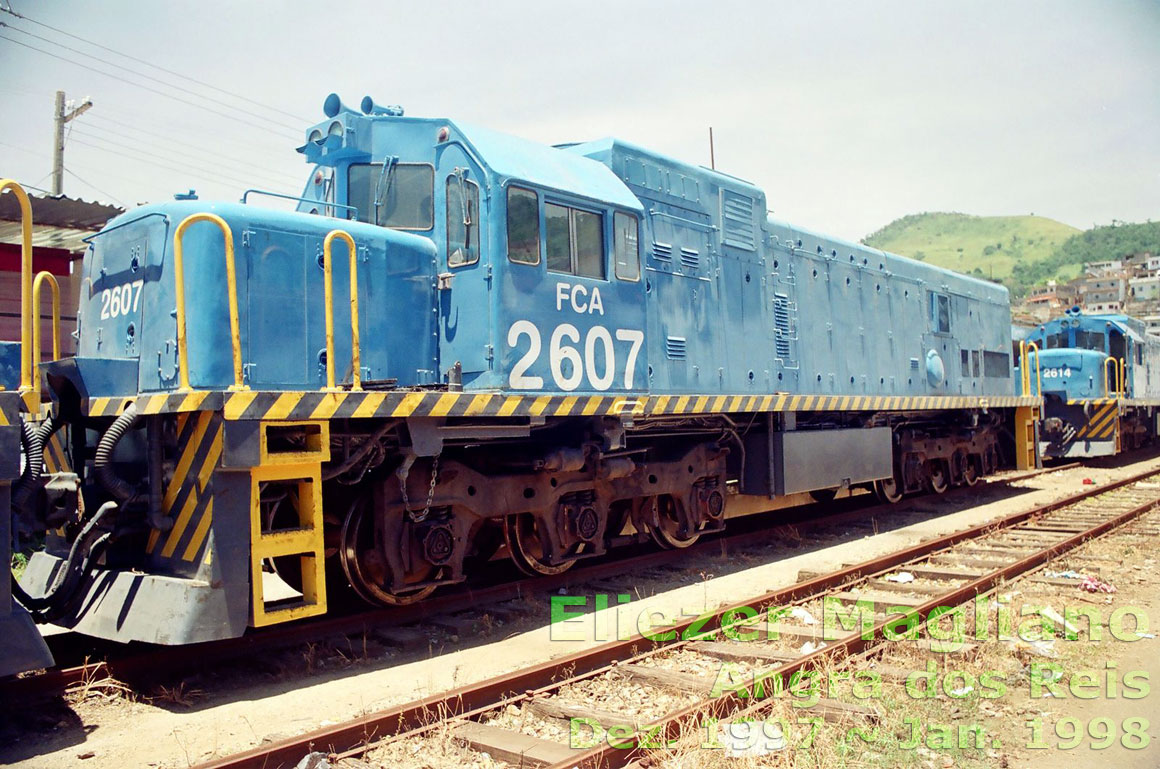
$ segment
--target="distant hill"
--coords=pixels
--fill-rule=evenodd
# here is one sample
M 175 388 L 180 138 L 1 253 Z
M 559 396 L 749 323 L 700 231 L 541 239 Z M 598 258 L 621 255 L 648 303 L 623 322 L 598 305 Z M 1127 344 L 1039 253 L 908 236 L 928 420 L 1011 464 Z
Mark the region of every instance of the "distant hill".
M 968 274 L 1000 281 L 1018 298 L 1049 280 L 1067 281 L 1079 276 L 1083 263 L 1116 259 L 1127 255 L 1145 253 L 1160 254 L 1160 221 L 1137 224 L 1117 223 L 1083 231 L 1048 218 L 1032 216 L 982 217 L 956 213 L 921 213 L 900 218 L 862 240 L 865 244 Z
M 1031 265 L 1046 261 L 1070 238 L 1082 232 L 1078 229 L 1048 218 L 1035 216 L 1001 216 L 985 217 L 956 213 L 932 213 L 911 214 L 895 221 L 863 239 L 865 244 L 961 272 L 1002 281 L 1015 290 L 1013 275 L 1017 265 Z M 1078 275 L 1079 266 L 1060 265 L 1060 278 L 1069 279 Z
M 1047 259 L 1015 265 L 1009 285 L 1016 291 L 1024 291 L 1033 286 L 1043 285 L 1047 280 L 1060 275 L 1078 274 L 1083 263 L 1118 259 L 1128 255 L 1145 254 L 1160 255 L 1160 222 L 1116 223 L 1112 225 L 1095 227 L 1077 234 L 1068 239 Z

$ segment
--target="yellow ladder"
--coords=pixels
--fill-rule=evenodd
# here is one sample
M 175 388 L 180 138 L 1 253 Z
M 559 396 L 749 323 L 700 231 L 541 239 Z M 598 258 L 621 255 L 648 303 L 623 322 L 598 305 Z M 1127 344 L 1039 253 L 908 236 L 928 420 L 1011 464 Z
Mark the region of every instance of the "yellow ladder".
M 325 613 L 327 606 L 324 565 L 325 551 L 321 489 L 321 464 L 329 460 L 329 423 L 323 422 L 263 422 L 260 426 L 260 464 L 250 470 L 252 626 L 259 627 Z M 301 600 L 267 602 L 263 582 L 263 562 L 267 559 L 297 556 L 301 572 Z M 270 530 L 263 519 L 260 498 L 262 485 L 276 482 L 289 487 L 289 497 L 297 513 L 297 526 Z M 302 451 L 282 452 L 269 446 L 269 431 L 309 427 L 309 445 Z
M 1039 418 L 1039 408 L 1035 406 L 1016 407 L 1015 419 L 1016 465 L 1018 470 L 1029 470 L 1039 467 L 1039 461 L 1037 441 L 1037 425 Z

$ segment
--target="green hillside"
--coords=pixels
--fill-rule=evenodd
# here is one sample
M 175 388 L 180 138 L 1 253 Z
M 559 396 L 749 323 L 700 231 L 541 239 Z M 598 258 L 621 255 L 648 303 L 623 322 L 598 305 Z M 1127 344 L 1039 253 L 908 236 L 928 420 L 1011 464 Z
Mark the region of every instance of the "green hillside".
M 1081 233 L 1078 229 L 1045 217 L 1031 216 L 1004 216 L 984 217 L 955 213 L 921 213 L 901 218 L 865 238 L 863 242 L 874 247 L 922 260 L 960 272 L 975 274 L 1009 283 L 1016 264 L 1032 264 L 1047 260 L 1072 236 Z M 1069 265 L 1060 276 L 1069 279 L 1078 274 L 1078 265 L 1073 271 Z
M 1079 276 L 1083 262 L 1102 261 L 1140 253 L 1160 254 L 1160 222 L 1138 224 L 1116 223 L 1083 231 L 1044 217 L 1028 216 L 982 217 L 956 213 L 921 213 L 900 218 L 862 240 L 867 245 L 925 261 L 960 272 L 1001 281 L 1018 297 L 1051 280 L 1067 281 Z
M 1042 285 L 1051 277 L 1076 275 L 1083 263 L 1119 259 L 1126 256 L 1145 254 L 1160 255 L 1160 222 L 1149 222 L 1143 223 L 1127 223 L 1117 222 L 1110 225 L 1096 227 L 1069 237 L 1048 259 L 1017 264 L 1014 268 L 1011 278 L 1005 282 L 1017 292 L 1025 291 L 1030 287 Z

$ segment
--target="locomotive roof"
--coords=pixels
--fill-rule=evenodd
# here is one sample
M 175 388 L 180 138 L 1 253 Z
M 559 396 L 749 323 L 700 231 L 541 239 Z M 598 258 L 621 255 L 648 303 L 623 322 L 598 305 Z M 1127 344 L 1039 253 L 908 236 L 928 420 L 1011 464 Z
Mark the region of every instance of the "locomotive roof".
M 455 126 L 493 172 L 501 177 L 525 181 L 538 186 L 584 196 L 638 212 L 642 210 L 641 204 L 628 188 L 606 165 L 586 157 L 536 142 L 473 125 L 456 122 Z
M 881 255 L 888 260 L 900 260 L 904 263 L 917 264 L 919 260 L 885 251 L 860 243 L 856 243 L 771 217 L 768 222 L 775 235 L 779 230 L 786 233 L 792 233 L 795 238 L 805 235 L 814 241 L 826 244 L 825 250 L 832 248 L 845 252 L 868 252 Z M 990 301 L 1004 304 L 1008 302 L 1009 292 L 1007 288 L 1000 284 L 935 265 L 923 263 L 924 269 L 938 272 L 954 291 L 964 292 Z
M 1063 316 L 1051 319 L 1040 325 L 1044 330 L 1048 327 L 1057 328 L 1065 321 L 1071 324 L 1082 323 L 1087 320 L 1091 323 L 1084 325 L 1096 325 L 1101 322 L 1107 324 L 1114 325 L 1127 335 L 1139 341 L 1143 340 L 1146 334 L 1145 324 L 1136 318 L 1120 313 L 1111 313 L 1089 314 L 1081 312 L 1070 311 Z

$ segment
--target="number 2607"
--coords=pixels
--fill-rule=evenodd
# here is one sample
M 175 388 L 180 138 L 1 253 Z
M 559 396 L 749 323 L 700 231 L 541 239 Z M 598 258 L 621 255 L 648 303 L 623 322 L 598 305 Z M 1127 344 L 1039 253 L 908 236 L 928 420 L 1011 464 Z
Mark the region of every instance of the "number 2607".
M 110 289 L 106 289 L 101 292 L 101 320 L 115 318 L 138 310 L 144 280 L 138 280 L 130 283 L 121 284 Z

